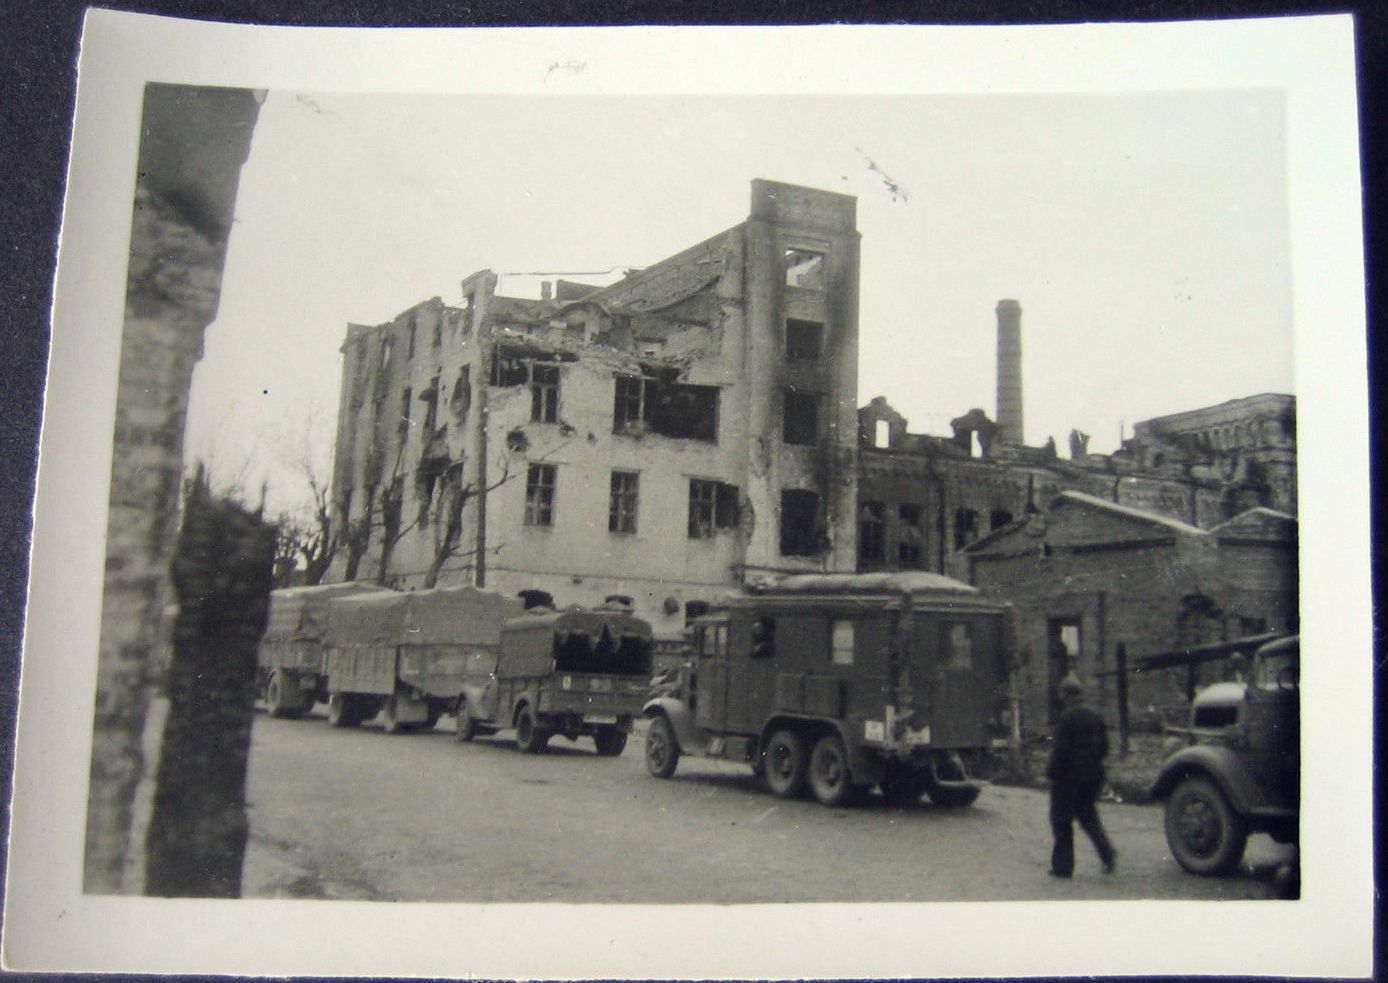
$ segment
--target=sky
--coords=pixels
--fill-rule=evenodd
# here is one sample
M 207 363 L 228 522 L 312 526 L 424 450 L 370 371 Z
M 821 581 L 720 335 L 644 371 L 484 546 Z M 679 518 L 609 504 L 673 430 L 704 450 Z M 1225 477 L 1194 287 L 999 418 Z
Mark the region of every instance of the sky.
M 1008 297 L 1021 303 L 1025 437 L 1034 446 L 1053 436 L 1064 455 L 1072 427 L 1091 434 L 1090 451 L 1111 452 L 1137 420 L 1264 392 L 1293 392 L 1289 228 L 1282 96 L 1272 89 L 1098 94 L 819 96 L 436 96 L 269 92 L 241 178 L 220 306 L 193 381 L 187 460 L 205 460 L 222 483 L 268 489 L 272 511 L 303 500 L 303 460 L 327 476 L 340 379 L 340 347 L 348 322 L 376 324 L 431 296 L 458 303 L 461 279 L 478 270 L 573 277 L 647 266 L 746 219 L 752 178 L 780 180 L 854 195 L 861 236 L 859 406 L 883 394 L 917 432 L 949 434 L 949 420 L 976 406 L 995 414 L 996 301 Z M 534 296 L 538 276 L 503 278 L 502 291 Z

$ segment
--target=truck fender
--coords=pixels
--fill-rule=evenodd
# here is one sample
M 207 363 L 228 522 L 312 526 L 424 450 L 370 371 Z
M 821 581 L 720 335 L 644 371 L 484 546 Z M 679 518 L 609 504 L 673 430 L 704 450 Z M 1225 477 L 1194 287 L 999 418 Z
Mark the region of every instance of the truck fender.
M 520 709 L 523 705 L 529 706 L 538 723 L 541 717 L 537 695 L 533 691 L 527 690 L 517 696 L 512 703 L 508 714 L 506 726 L 514 727 L 517 723 Z
M 1249 778 L 1245 768 L 1240 765 L 1238 757 L 1228 748 L 1217 745 L 1199 744 L 1183 748 L 1169 757 L 1163 765 L 1150 790 L 1153 799 L 1166 799 L 1182 779 L 1192 775 L 1204 775 L 1215 781 L 1236 811 L 1246 815 L 1267 804 L 1265 795 Z
M 694 721 L 692 711 L 683 701 L 673 697 L 658 697 L 648 701 L 642 708 L 642 716 L 649 718 L 663 716 L 669 721 L 679 748 L 682 752 L 696 753 L 707 743 L 699 737 L 699 729 Z

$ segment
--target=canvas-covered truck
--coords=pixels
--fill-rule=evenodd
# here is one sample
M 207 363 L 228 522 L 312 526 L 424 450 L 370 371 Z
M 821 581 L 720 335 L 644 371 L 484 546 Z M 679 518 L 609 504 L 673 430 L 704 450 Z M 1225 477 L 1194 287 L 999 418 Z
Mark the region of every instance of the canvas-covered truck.
M 271 592 L 267 626 L 258 648 L 257 696 L 263 700 L 271 717 L 300 718 L 326 693 L 323 687 L 323 638 L 326 631 L 331 601 L 335 598 L 384 593 L 384 588 L 355 582 L 282 589 Z
M 691 660 L 670 691 L 654 696 L 643 709 L 649 722 L 645 752 L 647 770 L 659 779 L 672 776 L 682 753 L 749 763 L 777 797 L 796 797 L 808 789 L 826 806 L 847 805 L 876 785 L 889 800 L 904 802 L 926 795 L 942 806 L 969 806 L 981 788 L 971 777 L 968 759 L 1007 743 L 1012 709 L 1009 675 L 1015 664 L 1010 608 L 986 599 L 968 584 L 930 573 L 794 575 L 730 598 L 693 623 Z
M 383 729 L 391 734 L 420 727 L 432 728 L 444 714 L 456 710 L 467 679 L 486 674 L 499 644 L 502 625 L 524 609 L 520 600 L 470 587 L 448 587 L 404 593 L 388 592 L 333 599 L 324 638 L 324 667 L 330 725 L 338 727 L 353 727 L 380 713 Z
M 534 608 L 503 625 L 494 671 L 486 679 L 470 678 L 465 684 L 457 718 L 457 738 L 462 741 L 513 727 L 518 749 L 531 754 L 542 751 L 552 736 L 591 737 L 600 756 L 619 756 L 648 693 L 652 662 L 652 631 L 648 622 L 632 615 L 628 605 L 610 601 L 596 608 Z

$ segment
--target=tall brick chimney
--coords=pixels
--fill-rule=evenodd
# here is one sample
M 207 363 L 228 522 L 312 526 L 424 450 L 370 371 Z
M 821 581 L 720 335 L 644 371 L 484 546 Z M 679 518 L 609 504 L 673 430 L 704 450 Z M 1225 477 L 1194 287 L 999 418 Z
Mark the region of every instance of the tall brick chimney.
M 1022 352 L 1020 326 L 1021 308 L 1017 300 L 1005 299 L 999 301 L 996 308 L 998 331 L 997 337 L 996 420 L 998 430 L 996 439 L 1000 442 L 1020 446 L 1024 441 L 1023 394 L 1022 383 Z

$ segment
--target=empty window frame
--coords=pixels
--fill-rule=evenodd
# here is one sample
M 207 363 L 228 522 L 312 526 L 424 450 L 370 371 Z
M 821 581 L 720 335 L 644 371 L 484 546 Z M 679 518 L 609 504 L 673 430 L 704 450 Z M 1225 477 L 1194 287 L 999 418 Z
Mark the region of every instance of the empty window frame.
M 881 563 L 885 558 L 885 509 L 883 503 L 874 501 L 862 502 L 859 511 L 859 522 L 858 529 L 860 562 L 869 563 Z
M 688 524 L 688 537 L 694 539 L 713 538 L 716 530 L 735 528 L 739 520 L 739 494 L 738 487 L 717 481 L 702 479 L 691 479 Z
M 635 533 L 637 528 L 637 520 L 639 473 L 614 471 L 611 476 L 610 492 L 609 531 L 623 533 Z
M 634 433 L 646 430 L 670 438 L 717 442 L 719 391 L 717 387 L 668 382 L 650 378 L 618 375 L 615 379 L 613 433 Z
M 920 568 L 923 557 L 921 520 L 922 510 L 920 505 L 912 503 L 900 503 L 898 510 L 899 525 L 898 546 L 898 559 L 902 569 Z
M 822 355 L 825 327 L 822 322 L 790 318 L 785 323 L 785 355 L 787 360 L 798 361 L 818 361 Z
M 783 439 L 786 444 L 799 445 L 813 445 L 817 443 L 819 430 L 818 411 L 820 399 L 818 394 L 804 393 L 794 389 L 789 389 L 785 391 L 783 418 Z
M 953 537 L 954 549 L 959 550 L 970 544 L 977 538 L 978 530 L 978 513 L 971 509 L 956 509 L 954 516 Z
M 424 426 L 427 437 L 432 435 L 437 426 L 437 414 L 440 384 L 440 377 L 435 375 L 427 388 L 420 393 L 418 398 L 425 403 L 425 413 Z
M 820 552 L 820 502 L 819 495 L 814 491 L 798 489 L 783 489 L 781 494 L 780 527 L 780 554 L 788 556 L 814 556 Z
M 853 620 L 835 620 L 831 623 L 830 654 L 830 660 L 833 665 L 852 665 L 854 661 L 855 635 Z
M 823 290 L 825 285 L 825 256 L 822 252 L 793 248 L 787 248 L 784 253 L 785 286 L 816 290 Z
M 532 422 L 553 423 L 558 422 L 559 389 L 560 371 L 557 365 L 541 363 L 531 363 Z
M 556 465 L 547 464 L 531 464 L 528 469 L 527 478 L 524 523 L 530 526 L 553 526 L 557 471 Z
M 989 527 L 990 531 L 999 529 L 1009 524 L 1013 521 L 1013 514 L 1009 511 L 1001 509 L 995 509 L 990 512 L 989 521 Z
M 412 418 L 412 390 L 409 386 L 403 390 L 401 401 L 400 418 L 398 426 L 401 440 L 405 438 L 408 433 Z

